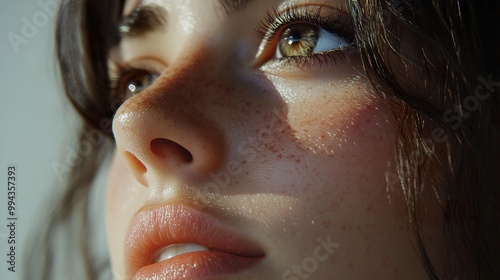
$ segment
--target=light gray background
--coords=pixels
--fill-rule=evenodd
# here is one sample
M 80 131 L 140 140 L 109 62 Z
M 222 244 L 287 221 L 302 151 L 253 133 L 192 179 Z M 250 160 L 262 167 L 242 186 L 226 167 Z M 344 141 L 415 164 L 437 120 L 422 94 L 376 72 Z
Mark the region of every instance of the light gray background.
M 0 0 L 0 165 L 0 280 L 21 279 L 22 271 L 30 265 L 23 262 L 31 234 L 41 234 L 37 225 L 46 221 L 48 214 L 47 205 L 54 204 L 56 195 L 65 186 L 58 179 L 52 167 L 53 162 L 63 162 L 67 154 L 66 147 L 74 147 L 74 136 L 78 130 L 79 122 L 68 102 L 64 99 L 60 84 L 55 56 L 54 32 L 55 28 L 55 16 L 51 15 L 39 4 L 39 0 Z M 17 202 L 16 213 L 18 218 L 17 225 L 17 256 L 16 273 L 12 273 L 7 270 L 6 255 L 7 243 L 5 237 L 7 233 L 6 221 L 7 209 L 7 168 L 10 164 L 17 167 Z M 103 215 L 103 181 L 101 177 L 96 195 L 95 212 L 100 219 Z M 28 41 L 19 45 L 18 52 L 9 39 L 9 33 L 14 33 Z M 98 221 L 100 238 L 95 241 L 99 248 L 105 248 L 103 232 L 103 221 Z M 23 28 L 26 24 L 23 18 L 32 23 L 37 28 L 35 32 L 23 34 Z M 71 277 L 60 275 L 59 279 L 76 279 L 79 277 Z M 45 25 L 43 13 L 48 20 Z M 52 0 L 41 0 L 40 2 L 49 2 Z M 27 38 L 27 34 L 32 38 Z

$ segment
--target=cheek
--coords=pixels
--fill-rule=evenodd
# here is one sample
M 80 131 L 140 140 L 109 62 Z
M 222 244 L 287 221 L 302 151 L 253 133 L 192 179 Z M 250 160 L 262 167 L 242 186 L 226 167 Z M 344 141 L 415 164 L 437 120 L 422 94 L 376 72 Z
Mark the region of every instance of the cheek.
M 288 100 L 288 118 L 295 148 L 305 160 L 313 164 L 308 167 L 314 169 L 314 178 L 318 179 L 318 175 L 329 177 L 328 181 L 343 185 L 356 183 L 364 179 L 372 180 L 374 177 L 365 178 L 367 174 L 377 174 L 376 179 L 370 183 L 378 182 L 382 179 L 394 152 L 398 127 L 393 112 L 382 98 L 373 92 L 367 81 L 360 77 L 356 76 L 341 81 L 310 84 L 306 83 L 298 84 L 288 83 L 288 93 L 284 95 Z M 280 86 L 281 90 L 287 91 L 284 86 Z
M 301 212 L 295 213 L 297 217 L 304 217 L 305 230 L 310 229 L 311 217 L 316 217 L 316 222 L 326 230 L 331 226 L 343 225 L 348 218 L 369 221 L 375 211 L 383 216 L 392 211 L 388 204 L 385 173 L 394 156 L 398 124 L 391 110 L 382 98 L 374 93 L 366 81 L 359 77 L 355 77 L 341 81 L 310 84 L 306 83 L 296 84 L 286 80 L 278 86 L 284 93 L 288 106 L 288 118 L 293 134 L 292 140 L 287 142 L 286 151 L 295 151 L 296 161 L 283 163 L 283 169 L 293 169 L 294 173 L 280 178 L 287 181 L 283 192 L 299 201 Z
M 109 251 L 110 251 L 112 266 L 114 269 L 119 268 L 124 268 L 123 264 L 125 240 L 125 236 L 127 232 L 129 222 L 133 216 L 141 207 L 141 203 L 147 199 L 147 189 L 136 182 L 120 156 L 115 152 L 114 158 L 110 172 L 108 176 L 106 200 L 106 227 Z
M 326 82 L 322 85 L 304 82 L 300 84 L 289 81 L 285 81 L 277 86 L 287 100 L 288 109 L 287 116 L 293 135 L 288 139 L 281 139 L 282 149 L 293 155 L 293 161 L 275 161 L 269 169 L 294 171 L 286 174 L 272 173 L 273 179 L 282 187 L 279 193 L 285 206 L 279 211 L 277 202 L 269 206 L 268 210 L 274 213 L 284 213 L 269 221 L 273 236 L 280 236 L 273 241 L 285 248 L 293 244 L 297 244 L 288 254 L 289 258 L 296 258 L 291 262 L 299 262 L 310 254 L 311 248 L 317 247 L 317 237 L 325 238 L 331 235 L 335 242 L 342 244 L 332 261 L 336 261 L 348 268 L 349 262 L 374 264 L 384 257 L 384 253 L 397 255 L 396 249 L 389 253 L 389 248 L 409 249 L 405 245 L 407 234 L 401 234 L 401 222 L 398 203 L 389 204 L 385 174 L 394 158 L 395 146 L 398 133 L 398 124 L 393 112 L 382 98 L 373 92 L 367 82 L 357 77 L 332 83 Z M 380 254 L 376 253 L 367 254 L 369 250 L 379 250 Z M 324 266 L 325 273 L 329 273 L 328 266 Z
M 308 164 L 302 184 L 302 196 L 307 196 L 315 213 L 327 218 L 333 213 L 338 213 L 337 217 L 355 215 L 371 215 L 369 212 L 388 208 L 385 175 L 394 158 L 396 139 L 397 125 L 396 120 L 390 118 L 391 112 L 382 101 L 375 98 L 355 98 L 344 99 L 345 103 L 340 106 L 335 106 L 336 102 L 330 103 L 316 103 L 312 102 L 307 106 L 303 106 L 300 110 L 306 110 L 310 112 L 306 117 L 295 121 L 296 141 L 304 151 L 301 156 Z M 337 109 L 324 111 L 324 107 Z

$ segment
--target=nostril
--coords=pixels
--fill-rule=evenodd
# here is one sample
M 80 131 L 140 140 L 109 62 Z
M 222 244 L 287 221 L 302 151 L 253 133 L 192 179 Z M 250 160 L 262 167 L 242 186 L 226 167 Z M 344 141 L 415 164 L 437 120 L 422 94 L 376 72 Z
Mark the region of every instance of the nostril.
M 151 141 L 151 151 L 155 154 L 165 159 L 171 159 L 180 161 L 184 163 L 191 163 L 193 160 L 193 155 L 187 149 L 175 142 L 162 138 L 158 138 Z
M 124 155 L 124 157 L 131 169 L 132 169 L 137 173 L 141 174 L 145 174 L 147 170 L 146 166 L 135 156 L 131 153 L 129 152 L 125 152 Z

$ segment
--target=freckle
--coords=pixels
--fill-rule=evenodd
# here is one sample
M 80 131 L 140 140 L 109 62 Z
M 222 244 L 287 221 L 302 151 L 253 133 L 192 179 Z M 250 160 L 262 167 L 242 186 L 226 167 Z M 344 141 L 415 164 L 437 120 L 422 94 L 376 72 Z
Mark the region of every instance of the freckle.
M 368 206 L 366 210 L 369 212 L 372 212 L 373 210 L 373 205 L 371 204 L 369 205 Z

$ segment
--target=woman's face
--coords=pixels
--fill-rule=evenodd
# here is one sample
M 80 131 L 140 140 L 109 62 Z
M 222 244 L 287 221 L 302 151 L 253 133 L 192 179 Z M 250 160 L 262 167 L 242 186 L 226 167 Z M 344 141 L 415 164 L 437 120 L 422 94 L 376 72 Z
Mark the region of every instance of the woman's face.
M 127 1 L 123 12 L 126 19 L 121 27 L 123 39 L 110 56 L 112 68 L 123 69 L 118 89 L 128 98 L 115 114 L 113 127 L 117 148 L 108 183 L 107 206 L 107 230 L 113 269 L 116 278 L 162 279 L 424 279 L 425 273 L 407 230 L 403 211 L 395 189 L 386 189 L 386 174 L 393 158 L 398 127 L 391 109 L 371 88 L 352 44 L 352 25 L 344 0 L 310 1 L 144 0 L 138 9 L 138 1 Z

